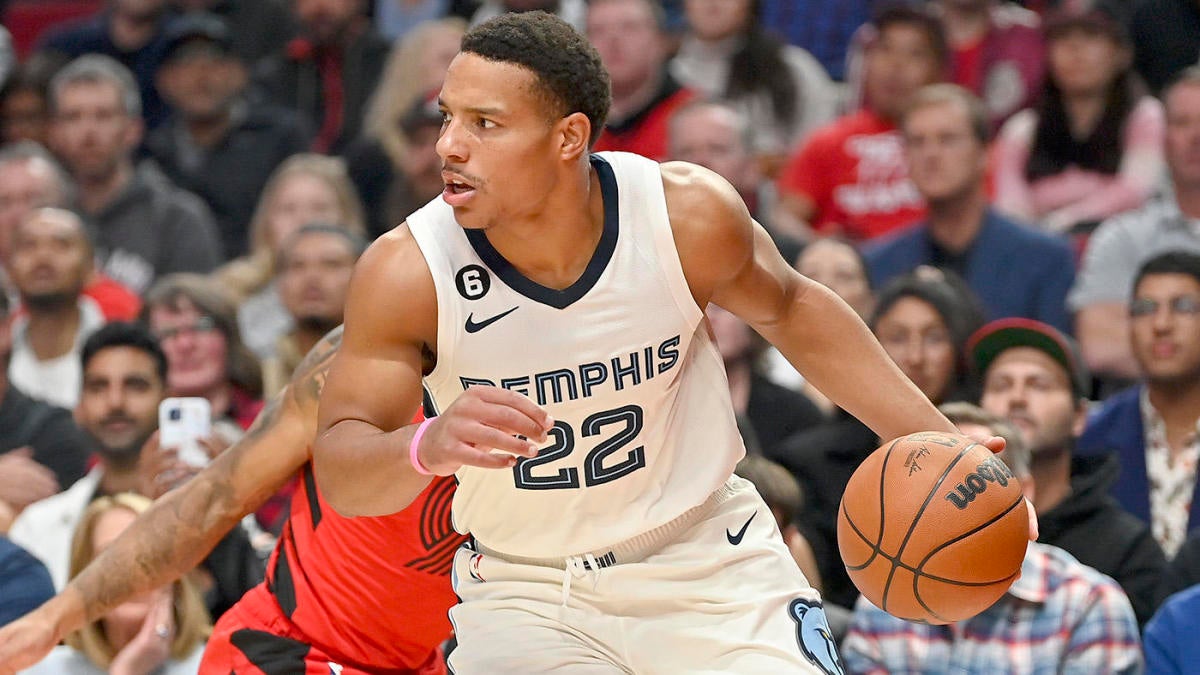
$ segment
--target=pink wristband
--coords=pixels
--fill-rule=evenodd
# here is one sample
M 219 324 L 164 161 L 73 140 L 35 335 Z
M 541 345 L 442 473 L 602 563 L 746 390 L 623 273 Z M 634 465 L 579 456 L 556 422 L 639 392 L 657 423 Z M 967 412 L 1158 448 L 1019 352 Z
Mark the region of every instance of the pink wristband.
M 422 475 L 435 475 L 430 471 L 421 463 L 418 453 L 419 444 L 428 426 L 433 420 L 433 418 L 426 418 L 418 427 L 410 443 L 409 456 L 410 462 L 415 471 Z

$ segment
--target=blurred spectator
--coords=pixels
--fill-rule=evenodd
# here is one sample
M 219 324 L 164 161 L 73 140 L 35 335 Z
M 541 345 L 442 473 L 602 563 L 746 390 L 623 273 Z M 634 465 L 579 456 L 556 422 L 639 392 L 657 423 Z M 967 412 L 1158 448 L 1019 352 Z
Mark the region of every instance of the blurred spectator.
M 12 324 L 12 353 L 7 373 L 13 384 L 29 395 L 69 409 L 74 408 L 79 399 L 80 375 L 79 352 L 88 336 L 105 323 L 103 314 L 95 302 L 81 293 L 92 269 L 93 249 L 82 221 L 73 213 L 59 209 L 47 208 L 34 211 L 13 233 L 10 272 L 21 299 L 23 311 Z
M 816 58 L 833 79 L 841 81 L 846 78 L 847 49 L 856 30 L 870 19 L 871 6 L 878 4 L 873 0 L 807 0 L 803 3 L 792 0 L 759 0 L 761 23 L 782 36 L 790 43 L 806 50 Z
M 295 30 L 287 0 L 169 0 L 176 14 L 210 13 L 220 18 L 230 31 L 232 52 L 245 64 L 249 66 L 270 55 L 282 51 L 287 41 L 294 36 Z
M 6 535 L 0 534 L 0 627 L 23 616 L 54 596 L 54 587 L 45 565 L 22 548 L 11 542 Z M 0 521 L 0 532 L 7 531 L 6 523 Z
M 1172 190 L 1138 210 L 1114 217 L 1104 222 L 1091 238 L 1084 256 L 1075 285 L 1068 297 L 1069 308 L 1076 313 L 1076 330 L 1087 364 L 1093 373 L 1104 377 L 1132 379 L 1138 376 L 1137 364 L 1130 350 L 1127 302 L 1137 269 L 1150 257 L 1167 250 L 1186 250 L 1200 252 L 1200 229 L 1192 225 L 1200 216 L 1200 66 L 1184 71 L 1177 82 L 1166 90 L 1163 98 L 1167 124 L 1165 148 Z
M 604 130 L 594 147 L 593 151 L 629 151 L 660 161 L 666 160 L 668 141 L 667 126 L 673 112 L 695 96 L 695 92 L 680 85 L 666 68 L 670 47 L 661 6 L 654 0 L 592 0 L 588 9 L 587 36 L 598 52 L 610 77 L 612 100 Z
M 1195 627 L 1200 620 L 1200 586 L 1193 586 L 1167 599 L 1146 628 L 1144 642 L 1147 672 L 1156 675 L 1185 675 L 1193 672 L 1200 661 L 1200 643 L 1195 638 Z
M 809 242 L 795 259 L 794 267 L 802 274 L 827 287 L 848 304 L 864 321 L 872 314 L 875 300 L 865 261 L 859 249 L 845 239 L 837 236 L 821 236 Z M 793 383 L 786 380 L 781 380 L 780 371 L 792 374 L 801 381 L 794 383 L 794 388 L 798 388 L 826 415 L 832 414 L 836 407 L 827 397 L 808 382 L 785 361 L 786 369 L 772 368 L 773 379 L 787 385 Z M 774 349 L 769 356 L 779 354 Z M 781 355 L 773 362 L 778 364 Z
M 1181 546 L 1175 556 L 1170 561 L 1165 569 L 1159 591 L 1159 598 L 1165 598 L 1200 583 L 1200 532 L 1192 532 Z
M 360 133 L 367 102 L 379 82 L 390 46 L 388 42 L 376 33 L 365 15 L 362 0 L 292 0 L 292 7 L 300 35 L 288 42 L 283 51 L 263 60 L 257 78 L 271 100 L 303 115 L 316 134 L 310 146 L 315 153 L 339 153 Z
M 871 36 L 865 49 L 863 67 L 864 107 L 814 131 L 787 163 L 779 179 L 780 201 L 779 227 L 789 224 L 799 232 L 808 227 L 820 233 L 840 233 L 855 241 L 868 239 L 917 220 L 924 215 L 924 204 L 908 178 L 897 124 L 912 94 L 924 86 L 944 79 L 949 50 L 939 20 L 920 6 L 894 6 L 883 11 L 865 30 Z
M 1108 12 L 1097 8 L 1083 13 L 1060 14 L 1049 19 L 1046 28 L 1049 70 L 1038 108 L 1021 112 L 1005 125 L 995 147 L 996 207 L 1008 214 L 1034 222 L 1053 232 L 1079 231 L 1088 233 L 1104 218 L 1142 205 L 1157 186 L 1163 172 L 1163 147 L 1164 123 L 1161 103 L 1147 94 L 1131 69 L 1132 54 L 1126 29 Z
M 678 81 L 710 97 L 726 100 L 744 113 L 750 121 L 751 147 L 756 156 L 764 158 L 768 172 L 773 174 L 795 145 L 813 130 L 833 119 L 837 111 L 839 93 L 818 61 L 800 47 L 784 44 L 767 32 L 759 20 L 754 0 L 685 0 L 684 5 L 688 26 L 678 52 L 671 61 L 671 71 Z
M 395 45 L 402 43 L 418 30 L 422 24 L 437 21 L 446 17 L 455 9 L 454 5 L 461 7 L 467 3 L 462 0 L 375 0 L 372 20 L 378 32 Z M 473 10 L 466 12 L 464 18 L 471 14 Z
M 1069 332 L 1070 324 L 1064 301 L 1074 279 L 1074 255 L 1066 242 L 1006 218 L 989 206 L 985 183 L 987 168 L 987 115 L 979 99 L 957 85 L 943 84 L 924 88 L 915 95 L 901 123 L 908 174 L 929 209 L 926 221 L 871 242 L 865 253 L 874 285 L 881 286 L 893 277 L 925 264 L 951 270 L 965 279 L 992 318 L 1019 316 L 1041 320 Z
M 811 547 L 792 520 L 799 513 L 802 502 L 801 488 L 793 476 L 782 466 L 760 455 L 748 454 L 737 465 L 734 472 L 754 485 L 771 511 L 785 544 L 811 586 L 820 592 L 822 586 L 819 573 Z
M 31 505 L 17 517 L 10 532 L 12 540 L 26 548 L 46 564 L 57 588 L 63 588 L 68 578 L 71 538 L 88 505 L 97 498 L 127 492 L 142 492 L 147 484 L 140 464 L 146 460 L 143 446 L 157 428 L 159 403 L 166 397 L 167 360 L 153 336 L 140 324 L 113 323 L 97 331 L 84 346 L 82 356 L 84 385 L 76 417 L 89 437 L 99 463 L 82 478 L 63 492 Z M 196 577 L 204 582 L 209 609 L 218 615 L 263 578 L 263 565 L 251 547 L 244 531 L 237 527 L 223 539 L 201 565 L 205 573 Z M 206 447 L 214 447 L 215 439 L 205 439 Z
M 952 53 L 952 81 L 979 96 L 986 110 L 989 129 L 994 131 L 1013 114 L 1036 103 L 1043 76 L 1045 49 L 1038 14 L 1007 0 L 938 0 L 938 6 Z
M 1086 392 L 1089 381 L 1074 342 L 1048 325 L 1024 319 L 1006 319 L 990 323 L 973 336 L 969 344 L 973 364 L 983 381 L 980 405 L 990 413 L 1007 419 L 1016 427 L 1032 455 L 1032 475 L 1037 488 L 1033 501 L 1039 520 L 1039 542 L 1061 548 L 1081 562 L 1118 581 L 1129 598 L 1140 625 L 1149 620 L 1157 603 L 1158 586 L 1166 561 L 1148 526 L 1120 506 L 1109 493 L 1123 467 L 1114 453 L 1097 456 L 1074 456 L 1075 440 L 1083 430 L 1087 408 Z
M 918 673 L 925 675 L 992 672 L 1141 674 L 1142 657 L 1137 623 L 1127 598 L 1115 583 L 1056 547 L 1030 542 L 1019 577 L 997 602 L 974 617 L 948 625 L 919 624 L 889 615 L 861 597 L 856 604 L 852 626 L 841 650 L 847 671 L 865 675 Z M 962 425 L 964 433 L 1004 435 L 1005 423 L 972 406 L 957 406 L 946 411 L 952 422 Z M 1009 430 L 1009 447 L 1001 456 L 1021 482 L 1028 497 L 1035 496 L 1038 486 L 1030 472 L 1029 452 Z
M 272 397 L 290 381 L 293 372 L 307 354 L 325 334 L 342 323 L 347 290 L 354 264 L 367 245 L 361 237 L 340 226 L 325 224 L 310 224 L 304 226 L 285 241 L 280 253 L 278 277 L 279 294 L 291 320 L 292 328 L 276 342 L 275 356 L 264 362 L 264 398 Z
M 0 150 L 0 286 L 15 299 L 16 293 L 7 276 L 7 268 L 10 264 L 12 232 L 36 209 L 47 207 L 65 207 L 74 200 L 74 185 L 61 167 L 44 148 L 25 140 Z M 128 320 L 136 317 L 140 308 L 140 298 L 130 290 L 103 274 L 93 269 L 83 293 L 96 302 L 107 320 Z
M 440 194 L 444 187 L 441 176 L 441 160 L 435 148 L 442 121 L 436 98 L 449 63 L 458 52 L 467 23 L 461 19 L 447 18 L 420 26 L 393 48 L 381 81 L 369 103 L 363 135 L 345 151 L 347 167 L 368 214 L 369 234 L 372 239 L 395 227 L 411 213 Z
M 896 279 L 878 293 L 874 311 L 868 323 L 889 356 L 932 402 L 939 404 L 968 395 L 965 349 L 966 338 L 984 321 L 977 302 L 961 279 L 932 268 L 925 268 Z M 806 502 L 799 523 L 816 554 L 824 585 L 823 596 L 831 602 L 850 608 L 857 593 L 845 570 L 836 543 L 836 513 L 848 480 L 861 461 L 879 446 L 881 440 L 868 427 L 845 411 L 837 410 L 830 421 L 785 439 L 774 454 L 766 455 L 786 467 L 800 482 Z
M 155 75 L 160 65 L 166 27 L 169 19 L 165 0 L 106 0 L 104 8 L 92 17 L 65 25 L 48 32 L 39 45 L 39 51 L 49 52 L 67 60 L 73 60 L 88 54 L 99 54 L 113 58 L 130 71 L 135 80 L 141 103 L 137 110 L 130 110 L 131 115 L 141 117 L 149 128 L 154 128 L 166 118 L 168 111 L 155 86 Z
M 743 112 L 725 103 L 713 101 L 692 101 L 677 109 L 669 119 L 668 134 L 665 139 L 667 146 L 667 158 L 695 163 L 714 171 L 730 182 L 744 200 L 752 215 L 769 233 L 786 261 L 794 261 L 800 250 L 800 242 L 793 237 L 776 229 L 770 219 L 776 199 L 774 187 L 763 174 L 750 146 L 750 123 Z
M 0 83 L 4 82 L 13 71 L 17 65 L 17 59 L 14 51 L 12 37 L 7 28 L 0 26 Z
M 1175 555 L 1188 533 L 1200 528 L 1200 497 L 1197 463 L 1200 459 L 1200 253 L 1178 251 L 1159 254 L 1142 265 L 1134 282 L 1129 309 L 1130 336 L 1134 357 L 1142 374 L 1140 384 L 1108 398 L 1089 420 L 1079 444 L 1079 451 L 1090 453 L 1117 450 L 1122 471 L 1112 493 L 1132 513 L 1151 525 L 1153 534 L 1169 557 Z
M 269 105 L 252 105 L 243 95 L 247 80 L 246 68 L 233 52 L 232 35 L 220 19 L 208 14 L 191 14 L 176 20 L 169 28 L 162 65 L 156 78 L 161 92 L 174 111 L 170 119 L 147 137 L 148 152 L 173 182 L 203 199 L 211 209 L 221 236 L 224 254 L 231 258 L 244 254 L 247 248 L 247 230 L 258 196 L 272 171 L 289 156 L 305 149 L 309 138 L 296 113 Z
M 28 397 L 9 381 L 7 374 L 12 342 L 7 297 L 0 293 L 0 429 L 4 430 L 0 437 L 0 522 L 9 521 L 28 505 L 52 495 L 85 475 L 88 452 L 86 439 L 76 426 L 68 411 Z M 6 522 L 0 532 L 9 531 Z
M 822 413 L 804 395 L 771 382 L 762 372 L 762 355 L 769 344 L 738 317 L 711 303 L 705 312 L 725 366 L 734 413 L 749 423 L 760 448 L 768 456 L 772 456 L 778 444 L 795 433 L 819 424 L 822 420 Z
M 541 10 L 556 14 L 560 18 L 571 25 L 580 33 L 586 33 L 586 23 L 587 5 L 586 0 L 482 0 L 479 7 L 473 14 L 471 18 L 471 25 L 477 25 L 487 20 L 506 12 L 517 12 Z
M 148 162 L 134 168 L 133 153 L 142 137 L 138 92 L 128 71 L 107 56 L 91 55 L 77 59 L 56 74 L 51 83 L 52 119 L 51 144 L 76 181 L 78 209 L 92 228 L 102 268 L 106 274 L 140 294 L 159 276 L 178 271 L 210 271 L 221 259 L 219 238 L 207 207 L 197 197 L 179 189 Z
M 161 344 L 168 361 L 166 382 L 169 395 L 179 397 L 201 397 L 210 400 L 215 430 L 222 432 L 228 442 L 233 442 L 253 421 L 262 407 L 262 377 L 259 361 L 242 342 L 233 303 L 221 287 L 209 278 L 190 274 L 166 276 L 147 293 L 142 318 Z
M 123 675 L 129 673 L 154 673 L 158 675 L 194 675 L 198 670 L 205 642 L 211 631 L 212 621 L 192 583 L 185 577 L 142 598 L 119 605 L 102 617 L 66 637 L 65 645 L 57 647 L 41 662 L 23 673 L 30 675 Z M 151 501 L 139 495 L 126 493 L 95 500 L 83 513 L 71 542 L 70 573 L 75 576 L 139 516 L 149 508 Z
M 42 55 L 34 55 L 16 68 L 0 88 L 0 143 L 5 145 L 22 141 L 32 141 L 44 146 L 47 142 L 50 118 L 48 94 L 49 82 L 55 68 L 59 65 L 56 59 Z
M 1135 51 L 1135 65 L 1137 70 L 1147 82 L 1154 93 L 1161 93 L 1176 75 L 1188 67 L 1196 64 L 1200 53 L 1200 6 L 1193 0 L 1145 0 L 1141 2 L 1128 3 L 1132 6 L 1131 32 Z
M 301 227 L 313 221 L 340 224 L 360 236 L 364 229 L 362 208 L 347 174 L 346 165 L 341 159 L 303 153 L 288 159 L 272 175 L 262 193 L 250 227 L 251 253 L 220 268 L 215 277 L 221 287 L 239 301 L 238 320 L 245 342 L 253 352 L 265 358 L 272 355 L 276 339 L 289 329 L 289 319 L 274 283 L 278 256 L 284 241 Z

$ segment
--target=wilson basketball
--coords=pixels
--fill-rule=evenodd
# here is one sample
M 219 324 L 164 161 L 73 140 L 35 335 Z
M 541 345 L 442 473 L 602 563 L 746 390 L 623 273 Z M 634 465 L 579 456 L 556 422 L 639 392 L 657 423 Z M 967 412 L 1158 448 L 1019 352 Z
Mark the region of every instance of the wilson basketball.
M 974 616 L 996 602 L 1017 577 L 1027 548 L 1028 516 L 1020 484 L 1006 465 L 986 447 L 966 437 L 949 433 L 921 432 L 893 440 L 872 453 L 853 474 L 844 493 L 838 515 L 838 540 L 841 557 L 853 582 L 872 604 L 901 619 L 932 624 L 952 623 Z

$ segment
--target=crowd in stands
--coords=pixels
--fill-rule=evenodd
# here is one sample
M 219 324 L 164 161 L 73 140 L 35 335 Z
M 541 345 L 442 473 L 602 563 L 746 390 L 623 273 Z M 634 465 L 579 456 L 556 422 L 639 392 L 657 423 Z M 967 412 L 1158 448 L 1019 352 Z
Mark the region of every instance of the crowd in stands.
M 369 243 L 442 192 L 438 90 L 466 29 L 504 11 L 553 11 L 591 39 L 611 77 L 613 107 L 594 149 L 699 163 L 728 180 L 789 265 L 831 289 L 860 315 L 901 370 L 966 433 L 1007 438 L 1006 456 L 1040 516 L 1040 537 L 1028 550 L 1022 576 L 996 605 L 973 619 L 945 627 L 905 624 L 860 599 L 837 554 L 836 513 L 850 473 L 885 440 L 831 402 L 749 327 L 718 306 L 706 308 L 749 456 L 737 470 L 759 486 L 799 567 L 821 591 L 849 673 L 1012 672 L 1195 673 L 1200 656 L 1192 631 L 1200 616 L 1200 2 L 1175 0 L 94 0 L 78 18 L 52 21 L 51 0 L 9 0 L 0 56 L 0 625 L 19 617 L 62 585 L 150 503 L 200 470 L 157 439 L 158 405 L 168 397 L 204 397 L 213 411 L 212 433 L 200 446 L 212 458 L 237 441 L 324 333 L 340 325 L 351 271 Z M 122 607 L 75 634 L 32 673 L 91 673 L 133 662 L 159 664 L 168 674 L 193 672 L 213 621 L 263 578 L 265 561 L 286 521 L 294 480 L 241 523 L 184 581 L 133 607 Z M 165 613 L 174 617 L 167 648 L 142 634 Z

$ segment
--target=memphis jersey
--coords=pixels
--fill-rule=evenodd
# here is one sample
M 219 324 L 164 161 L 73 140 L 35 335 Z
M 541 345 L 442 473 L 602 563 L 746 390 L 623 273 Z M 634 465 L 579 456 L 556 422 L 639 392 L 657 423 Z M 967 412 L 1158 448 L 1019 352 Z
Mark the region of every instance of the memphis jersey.
M 537 457 L 520 459 L 512 470 L 462 467 L 452 510 L 454 526 L 494 551 L 525 557 L 559 557 L 594 551 L 663 525 L 702 502 L 728 479 L 744 451 L 731 408 L 723 364 L 684 277 L 668 218 L 659 164 L 628 153 L 599 153 L 590 159 L 601 186 L 604 208 L 603 232 L 592 258 L 579 279 L 567 289 L 549 289 L 525 277 L 491 246 L 483 231 L 460 228 L 449 205 L 438 198 L 408 218 L 408 224 L 433 274 L 438 306 L 437 363 L 423 382 L 436 410 L 443 411 L 470 386 L 495 386 L 521 392 L 546 409 L 556 422 Z

